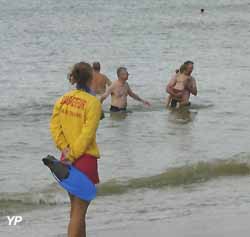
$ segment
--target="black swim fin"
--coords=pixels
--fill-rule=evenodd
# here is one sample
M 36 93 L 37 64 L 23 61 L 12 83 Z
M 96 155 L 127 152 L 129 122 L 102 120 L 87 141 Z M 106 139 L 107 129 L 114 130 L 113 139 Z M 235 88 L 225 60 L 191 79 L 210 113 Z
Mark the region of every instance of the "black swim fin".
M 69 167 L 56 159 L 54 156 L 48 155 L 47 157 L 42 159 L 43 163 L 47 166 L 56 177 L 61 181 L 69 176 Z
M 104 119 L 105 117 L 104 111 L 102 109 L 101 116 L 100 120 Z

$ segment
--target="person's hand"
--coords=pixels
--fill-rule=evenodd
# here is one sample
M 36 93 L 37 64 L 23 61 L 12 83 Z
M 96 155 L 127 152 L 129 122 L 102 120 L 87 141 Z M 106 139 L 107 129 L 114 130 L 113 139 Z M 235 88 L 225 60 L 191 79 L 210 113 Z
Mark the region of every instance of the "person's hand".
M 72 165 L 72 162 L 70 160 L 66 159 L 67 160 L 62 161 L 63 164 L 68 165 Z
M 60 160 L 62 160 L 60 161 L 66 164 L 71 164 L 71 162 L 68 158 L 68 157 L 70 153 L 70 150 L 67 146 L 66 148 L 62 150 L 62 155 Z
M 67 159 L 69 155 L 70 151 L 69 147 L 67 147 L 62 150 L 63 158 L 63 159 Z
M 150 102 L 144 100 L 143 103 L 145 106 L 150 107 L 151 106 Z

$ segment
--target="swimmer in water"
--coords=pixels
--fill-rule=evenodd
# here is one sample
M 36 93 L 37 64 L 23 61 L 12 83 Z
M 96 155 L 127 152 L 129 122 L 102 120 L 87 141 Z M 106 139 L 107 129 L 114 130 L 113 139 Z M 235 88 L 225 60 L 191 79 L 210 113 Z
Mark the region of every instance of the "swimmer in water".
M 186 94 L 185 91 L 187 87 L 188 81 L 190 78 L 189 74 L 188 76 L 187 73 L 187 68 L 185 64 L 183 64 L 180 68 L 179 72 L 177 69 L 176 72 L 177 76 L 176 77 L 176 83 L 174 87 L 173 86 L 173 90 L 176 94 L 180 94 L 180 99 L 179 106 L 184 105 L 188 103 L 187 97 L 184 95 Z M 173 97 L 172 95 L 169 95 L 167 99 L 167 107 L 169 107 L 170 103 L 170 102 Z
M 104 94 L 107 88 L 108 87 L 112 84 L 111 80 L 105 75 L 100 72 L 101 70 L 101 66 L 99 62 L 94 62 L 92 66 L 93 70 L 93 79 L 90 86 L 91 90 L 95 92 L 97 96 L 98 97 L 99 97 L 103 94 Z
M 196 80 L 192 77 L 193 67 L 194 63 L 191 61 L 186 61 L 185 63 L 184 61 L 185 68 L 184 66 L 186 72 L 185 73 L 189 78 L 185 87 L 184 91 L 178 91 L 174 88 L 177 83 L 177 81 L 178 71 L 176 71 L 175 75 L 172 77 L 166 88 L 166 92 L 170 95 L 167 100 L 167 105 L 171 107 L 172 108 L 176 108 L 180 103 L 185 106 L 190 105 L 189 99 L 191 94 L 196 96 L 197 95 L 197 91 Z
M 101 100 L 101 104 L 111 93 L 111 103 L 110 112 L 124 112 L 126 111 L 127 103 L 127 97 L 128 95 L 134 99 L 141 102 L 146 106 L 150 106 L 149 102 L 141 98 L 136 94 L 134 93 L 127 82 L 129 74 L 126 68 L 125 67 L 121 67 L 117 69 L 117 73 L 118 79 L 111 84 L 111 85 L 101 97 L 100 102 Z

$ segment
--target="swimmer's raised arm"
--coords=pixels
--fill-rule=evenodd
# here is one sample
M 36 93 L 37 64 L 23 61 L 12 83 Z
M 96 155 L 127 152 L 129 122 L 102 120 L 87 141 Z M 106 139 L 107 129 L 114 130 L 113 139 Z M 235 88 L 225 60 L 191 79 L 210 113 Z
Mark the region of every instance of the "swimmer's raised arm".
M 150 106 L 150 103 L 148 101 L 144 100 L 141 98 L 131 90 L 131 89 L 128 85 L 128 95 L 134 99 L 143 103 L 144 105 L 149 106 Z

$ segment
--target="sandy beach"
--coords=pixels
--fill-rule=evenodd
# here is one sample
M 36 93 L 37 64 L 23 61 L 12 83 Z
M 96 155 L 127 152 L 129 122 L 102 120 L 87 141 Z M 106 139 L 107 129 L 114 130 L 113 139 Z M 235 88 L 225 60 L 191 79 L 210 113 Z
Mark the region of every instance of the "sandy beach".
M 117 229 L 103 230 L 96 233 L 89 232 L 89 236 L 98 237 L 129 237 L 127 236 L 136 237 L 150 237 L 152 236 L 163 237 L 225 237 L 223 236 L 231 237 L 239 236 L 240 237 L 248 237 L 250 234 L 250 226 L 249 224 L 250 214 L 243 211 L 241 214 L 237 213 L 224 213 L 220 215 L 214 215 L 212 213 L 205 215 L 194 215 L 187 217 L 182 217 L 178 219 L 173 222 L 167 220 L 161 221 L 154 221 L 150 223 L 146 224 L 139 224 L 126 226 L 122 228 Z

